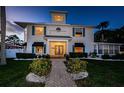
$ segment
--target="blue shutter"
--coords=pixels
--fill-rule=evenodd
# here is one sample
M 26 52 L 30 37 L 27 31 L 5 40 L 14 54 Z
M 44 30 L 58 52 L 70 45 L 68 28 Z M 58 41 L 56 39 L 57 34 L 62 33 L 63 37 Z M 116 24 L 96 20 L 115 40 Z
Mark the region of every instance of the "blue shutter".
M 74 45 L 71 47 L 73 48 L 73 52 L 75 52 L 74 49 Z
M 83 48 L 83 52 L 85 53 L 85 45 Z
M 46 53 L 46 45 L 44 43 L 44 53 Z
M 85 28 L 83 28 L 83 36 L 85 36 Z
M 35 35 L 35 26 L 32 26 L 32 35 Z
M 74 32 L 75 29 L 73 27 L 73 36 L 75 36 L 75 30 Z
M 46 27 L 44 27 L 44 36 L 46 36 Z
M 32 46 L 32 53 L 34 53 L 34 46 Z

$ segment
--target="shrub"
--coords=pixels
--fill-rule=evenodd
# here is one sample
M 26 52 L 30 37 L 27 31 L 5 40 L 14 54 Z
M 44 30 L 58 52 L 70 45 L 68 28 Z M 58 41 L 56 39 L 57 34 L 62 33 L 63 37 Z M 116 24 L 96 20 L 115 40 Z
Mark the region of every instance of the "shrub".
M 91 52 L 89 56 L 93 57 L 91 58 L 96 58 L 97 57 L 97 53 L 96 52 L 92 52 L 92 54 Z
M 102 55 L 101 58 L 104 59 L 110 59 L 110 56 L 106 54 L 107 55 Z
M 69 55 L 71 58 L 80 58 L 84 57 L 87 58 L 87 53 L 80 53 L 70 52 Z
M 16 57 L 19 58 L 25 58 L 23 59 L 30 58 L 36 58 L 37 56 L 35 54 L 31 53 L 16 53 Z
M 114 55 L 110 58 L 113 59 L 124 59 L 124 54 L 117 54 L 115 55 Z
M 50 55 L 48 54 L 46 55 L 42 55 L 43 59 L 44 58 L 50 59 Z
M 63 56 L 67 59 L 65 60 L 69 60 L 70 56 L 67 54 L 66 54 Z
M 29 70 L 34 73 L 40 76 L 45 76 L 49 74 L 51 70 L 51 65 L 52 67 L 51 62 L 49 59 L 37 59 L 33 61 L 29 66 Z
M 77 73 L 82 72 L 87 70 L 87 66 L 88 62 L 87 61 L 83 61 L 78 59 L 73 59 L 72 61 L 72 59 L 68 61 L 67 67 L 67 71 L 71 73 Z

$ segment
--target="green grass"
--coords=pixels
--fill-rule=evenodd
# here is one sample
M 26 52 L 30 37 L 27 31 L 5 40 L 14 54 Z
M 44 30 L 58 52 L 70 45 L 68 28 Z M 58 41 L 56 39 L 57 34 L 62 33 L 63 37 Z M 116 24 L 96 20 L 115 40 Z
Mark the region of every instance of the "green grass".
M 82 87 L 84 86 L 89 87 L 87 86 L 91 87 L 89 86 L 98 87 L 124 87 L 124 62 L 116 62 L 98 61 L 88 60 L 89 64 L 88 62 L 88 66 L 87 69 L 89 74 L 88 78 L 87 78 L 83 80 L 79 80 L 75 81 L 77 85 L 77 86 Z
M 29 64 L 33 61 L 21 61 L 7 60 L 7 65 L 4 66 L 0 66 L 0 86 L 3 87 L 26 87 L 30 86 L 29 87 L 41 86 L 41 87 L 45 85 L 43 84 L 37 84 L 27 83 L 25 80 L 26 75 L 30 72 L 28 72 L 28 68 Z

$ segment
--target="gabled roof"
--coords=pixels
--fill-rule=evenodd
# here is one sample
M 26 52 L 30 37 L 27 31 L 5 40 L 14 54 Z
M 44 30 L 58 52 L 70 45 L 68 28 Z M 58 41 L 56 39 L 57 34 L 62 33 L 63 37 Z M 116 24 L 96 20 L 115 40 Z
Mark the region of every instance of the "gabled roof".
M 34 25 L 44 25 L 44 23 L 40 23 L 28 22 L 15 22 L 15 23 L 23 28 L 25 28 L 28 24 L 32 25 L 36 24 Z
M 67 14 L 69 12 L 65 11 L 59 11 L 53 10 L 49 12 L 52 13 L 60 13 Z
M 67 26 L 80 27 L 85 27 L 92 28 L 96 28 L 96 26 L 91 26 L 89 25 L 85 26 L 87 25 L 75 24 L 63 24 L 49 23 L 43 23 L 29 22 L 15 22 L 15 23 L 23 28 L 26 28 L 27 25 L 50 25 L 63 26 Z

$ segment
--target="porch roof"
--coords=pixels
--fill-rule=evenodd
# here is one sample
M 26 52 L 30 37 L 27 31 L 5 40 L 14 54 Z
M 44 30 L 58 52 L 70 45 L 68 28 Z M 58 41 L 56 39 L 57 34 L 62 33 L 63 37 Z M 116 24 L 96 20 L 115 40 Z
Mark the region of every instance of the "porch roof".
M 75 45 L 73 46 L 78 47 L 84 47 L 84 44 L 82 43 L 75 43 Z
M 49 35 L 44 36 L 46 37 L 50 37 L 61 38 L 71 38 L 73 37 L 67 36 L 57 36 Z
M 44 42 L 35 42 L 31 45 L 34 46 L 44 46 Z

